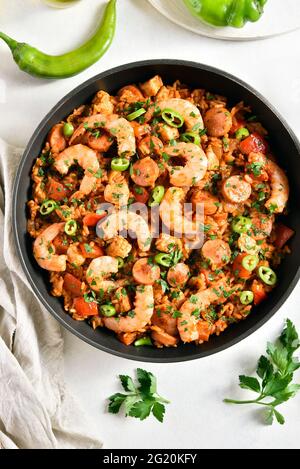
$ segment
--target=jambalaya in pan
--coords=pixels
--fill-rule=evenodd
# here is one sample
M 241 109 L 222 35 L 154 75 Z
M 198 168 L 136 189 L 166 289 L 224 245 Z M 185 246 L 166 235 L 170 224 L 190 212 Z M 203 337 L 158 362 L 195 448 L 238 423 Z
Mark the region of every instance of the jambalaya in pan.
M 62 298 L 66 312 L 76 320 L 87 320 L 94 329 L 101 327 L 113 331 L 124 344 L 147 345 L 173 347 L 182 342 L 200 344 L 221 333 L 233 323 L 246 319 L 256 305 L 265 300 L 277 283 L 276 268 L 289 249 L 286 243 L 293 234 L 292 230 L 275 219 L 278 215 L 285 214 L 289 195 L 288 179 L 276 160 L 267 131 L 243 101 L 232 107 L 225 98 L 200 88 L 192 90 L 178 82 L 166 87 L 159 75 L 142 84 L 125 86 L 114 96 L 99 90 L 91 104 L 83 105 L 51 129 L 41 155 L 35 161 L 32 172 L 32 197 L 28 204 L 28 231 L 33 240 L 33 254 L 39 266 L 49 272 L 51 295 Z M 159 223 L 154 233 L 152 222 L 156 215 Z M 183 228 L 186 222 L 194 235 Z

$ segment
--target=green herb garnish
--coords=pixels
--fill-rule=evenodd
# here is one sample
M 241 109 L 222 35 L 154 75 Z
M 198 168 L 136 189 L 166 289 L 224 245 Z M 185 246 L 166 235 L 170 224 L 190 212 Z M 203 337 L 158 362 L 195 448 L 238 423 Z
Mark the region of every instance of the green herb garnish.
M 151 372 L 138 368 L 137 373 L 138 386 L 134 383 L 131 377 L 126 375 L 119 375 L 121 383 L 126 393 L 117 393 L 109 397 L 109 404 L 108 409 L 110 413 L 117 414 L 124 403 L 125 415 L 137 418 L 143 420 L 150 416 L 151 411 L 153 415 L 159 422 L 163 422 L 165 411 L 165 404 L 170 402 L 157 394 L 157 386 L 156 377 Z
M 243 401 L 227 399 L 223 402 L 235 404 L 255 404 L 264 406 L 266 413 L 266 424 L 272 424 L 275 416 L 278 423 L 283 425 L 285 420 L 282 414 L 278 412 L 277 407 L 295 396 L 300 389 L 300 384 L 292 384 L 294 372 L 300 368 L 300 362 L 293 354 L 300 346 L 299 336 L 293 323 L 288 319 L 286 322 L 286 326 L 281 335 L 277 343 L 268 343 L 267 350 L 268 357 L 262 355 L 259 359 L 256 372 L 259 379 L 253 377 L 241 375 L 239 384 L 241 388 L 251 390 L 259 395 L 256 399 Z

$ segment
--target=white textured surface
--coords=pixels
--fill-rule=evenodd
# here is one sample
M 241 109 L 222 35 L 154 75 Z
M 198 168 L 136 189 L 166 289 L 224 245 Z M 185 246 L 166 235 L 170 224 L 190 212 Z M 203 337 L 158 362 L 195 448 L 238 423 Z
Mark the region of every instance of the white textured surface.
M 300 27 L 300 4 L 298 0 L 285 0 L 284 5 L 282 9 L 282 0 L 269 0 L 264 8 L 264 14 L 259 21 L 253 23 L 249 22 L 242 29 L 228 27 L 224 28 L 216 28 L 210 25 L 201 22 L 198 18 L 193 16 L 185 4 L 183 0 L 148 0 L 151 4 L 167 18 L 179 25 L 198 34 L 209 37 L 230 40 L 252 40 L 270 37 L 288 32 L 296 29 Z
M 120 373 L 132 374 L 140 364 L 108 355 L 92 348 L 66 332 L 65 358 L 67 379 L 72 389 L 93 419 L 106 448 L 185 448 L 263 448 L 299 448 L 300 414 L 299 397 L 283 406 L 282 410 L 288 420 L 285 426 L 266 427 L 261 424 L 257 410 L 247 407 L 232 407 L 222 403 L 223 397 L 240 396 L 248 393 L 239 390 L 236 384 L 238 374 L 252 372 L 259 354 L 264 352 L 266 342 L 275 338 L 281 330 L 284 318 L 291 317 L 300 331 L 300 284 L 276 315 L 255 334 L 232 348 L 212 357 L 188 363 L 167 365 L 141 365 L 157 374 L 161 394 L 173 401 L 168 407 L 164 425 L 151 420 L 141 422 L 107 414 L 105 410 L 105 398 L 120 389 L 116 377 Z M 300 31 L 261 42 L 232 43 L 203 38 L 177 27 L 154 10 L 146 0 L 119 0 L 119 12 L 118 29 L 113 46 L 100 62 L 77 77 L 60 81 L 41 81 L 21 73 L 14 64 L 6 47 L 0 43 L 0 136 L 12 144 L 24 146 L 39 122 L 54 104 L 65 94 L 83 81 L 104 70 L 123 63 L 150 58 L 180 58 L 194 60 L 216 66 L 234 74 L 248 82 L 269 99 L 288 121 L 299 136 L 300 74 L 299 63 Z M 88 35 L 90 26 L 95 24 L 95 15 L 104 0 L 83 0 L 76 7 L 62 11 L 52 10 L 32 0 L 2 0 L 0 10 L 0 29 L 18 39 L 29 42 L 44 50 L 56 53 L 78 44 Z

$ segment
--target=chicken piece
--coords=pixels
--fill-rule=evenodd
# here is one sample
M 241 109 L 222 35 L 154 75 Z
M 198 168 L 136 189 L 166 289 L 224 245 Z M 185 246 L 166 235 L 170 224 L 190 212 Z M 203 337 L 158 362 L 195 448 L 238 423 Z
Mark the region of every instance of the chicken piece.
M 129 254 L 132 248 L 131 244 L 124 238 L 121 236 L 116 236 L 116 237 L 110 241 L 108 247 L 106 248 L 106 252 L 108 256 L 126 258 Z
M 157 95 L 158 91 L 160 90 L 163 85 L 163 81 L 159 75 L 157 75 L 152 78 L 140 86 L 141 89 L 145 95 L 149 97 L 153 97 Z

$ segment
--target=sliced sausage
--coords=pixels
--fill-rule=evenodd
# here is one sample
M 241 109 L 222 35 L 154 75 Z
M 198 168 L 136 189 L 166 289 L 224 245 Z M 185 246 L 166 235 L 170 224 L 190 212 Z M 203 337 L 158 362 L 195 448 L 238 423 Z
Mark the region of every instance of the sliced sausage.
M 142 139 L 138 145 L 138 151 L 140 156 L 142 157 L 154 155 L 158 155 L 158 156 L 162 154 L 163 148 L 164 146 L 162 142 L 158 137 L 149 135 Z
M 231 250 L 228 244 L 224 241 L 220 239 L 214 240 L 209 240 L 205 242 L 202 248 L 202 255 L 204 259 L 208 261 L 212 269 L 214 270 L 223 266 L 227 264 L 230 260 L 231 254 Z
M 237 204 L 242 203 L 249 199 L 251 192 L 251 185 L 247 182 L 240 176 L 232 176 L 223 182 L 222 189 L 222 193 L 225 199 L 231 203 Z
M 140 284 L 147 285 L 153 285 L 160 277 L 160 268 L 156 265 L 152 264 L 147 258 L 143 258 L 138 260 L 134 265 L 132 271 L 133 276 L 135 281 Z
M 256 240 L 262 240 L 269 236 L 270 236 L 271 233 L 273 228 L 273 217 L 271 217 L 265 214 L 263 214 L 259 212 L 252 212 L 250 216 L 252 223 L 251 232 L 251 236 Z
M 173 287 L 177 287 L 179 288 L 184 287 L 184 286 L 187 282 L 189 278 L 190 271 L 188 266 L 186 264 L 182 263 L 178 263 L 178 264 L 170 268 L 167 275 L 167 280 L 169 284 Z
M 144 187 L 153 186 L 156 180 L 159 176 L 159 168 L 155 161 L 150 158 L 151 157 L 147 157 L 137 161 L 133 164 L 131 177 L 134 182 L 138 185 Z
M 204 117 L 204 123 L 207 130 L 209 136 L 214 137 L 221 137 L 229 133 L 232 125 L 232 118 L 230 112 L 225 108 L 221 108 L 213 107 L 207 111 Z
M 191 201 L 193 205 L 194 210 L 196 209 L 196 205 L 199 204 L 203 204 L 204 208 L 204 214 L 207 215 L 211 215 L 215 214 L 218 209 L 218 205 L 220 204 L 219 199 L 208 192 L 207 191 L 199 190 L 195 190 L 192 196 Z

